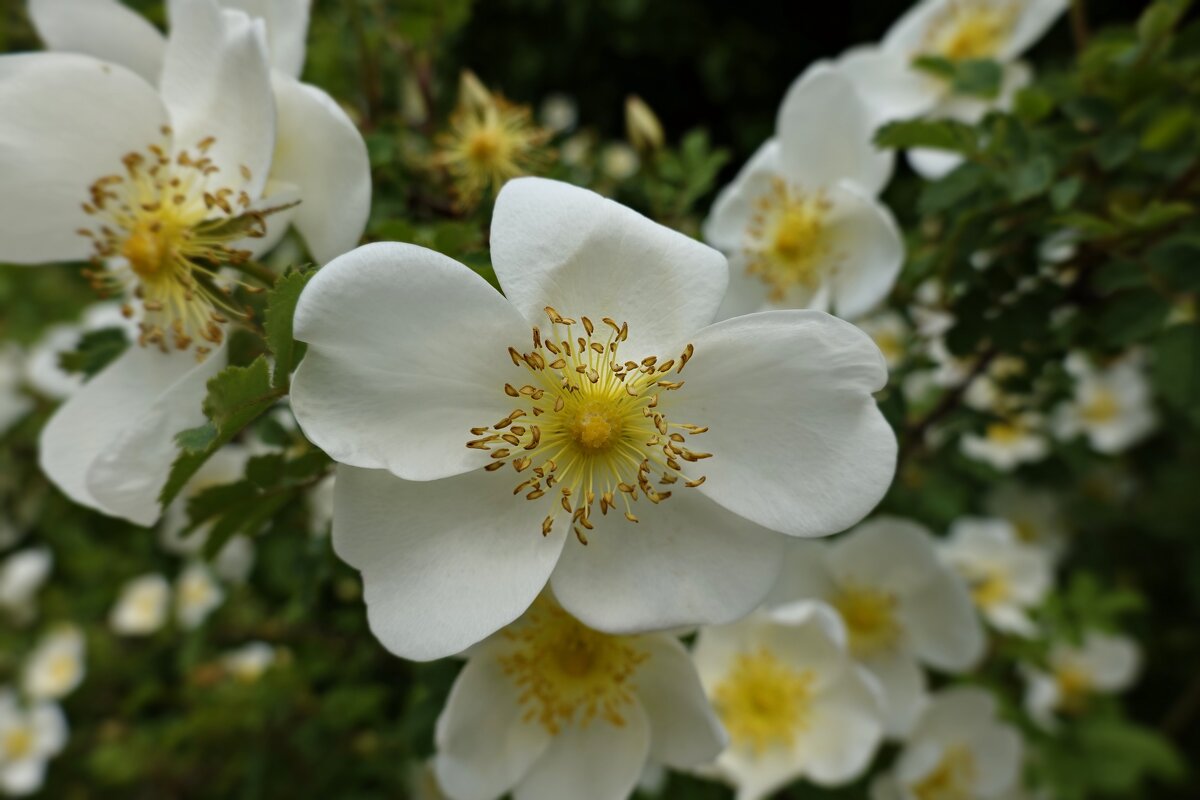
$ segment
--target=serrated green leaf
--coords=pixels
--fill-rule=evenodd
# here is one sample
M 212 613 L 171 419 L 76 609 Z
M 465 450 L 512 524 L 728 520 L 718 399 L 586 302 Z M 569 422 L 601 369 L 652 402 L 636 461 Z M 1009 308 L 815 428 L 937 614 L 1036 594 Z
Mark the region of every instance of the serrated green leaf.
M 272 385 L 283 390 L 288 386 L 291 373 L 299 359 L 302 345 L 293 339 L 293 319 L 300 294 L 315 272 L 316 271 L 293 272 L 281 278 L 268 295 L 264 323 L 267 345 L 274 357 L 275 364 Z
M 955 120 L 910 120 L 890 123 L 882 127 L 876 134 L 875 142 L 879 147 L 900 149 L 907 148 L 926 148 L 970 154 L 977 150 L 978 142 L 978 134 L 972 126 Z

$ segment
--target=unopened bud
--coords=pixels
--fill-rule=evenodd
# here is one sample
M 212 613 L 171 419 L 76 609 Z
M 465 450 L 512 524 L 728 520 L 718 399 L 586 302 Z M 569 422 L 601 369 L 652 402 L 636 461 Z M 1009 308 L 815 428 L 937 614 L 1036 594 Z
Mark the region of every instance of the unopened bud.
M 660 121 L 653 111 L 642 99 L 635 95 L 627 96 L 625 112 L 627 136 L 631 144 L 639 151 L 652 151 L 662 147 L 664 140 L 664 132 Z
M 492 103 L 492 96 L 490 92 L 473 72 L 469 70 L 463 70 L 460 77 L 459 97 L 458 101 L 460 106 L 478 110 L 486 107 Z

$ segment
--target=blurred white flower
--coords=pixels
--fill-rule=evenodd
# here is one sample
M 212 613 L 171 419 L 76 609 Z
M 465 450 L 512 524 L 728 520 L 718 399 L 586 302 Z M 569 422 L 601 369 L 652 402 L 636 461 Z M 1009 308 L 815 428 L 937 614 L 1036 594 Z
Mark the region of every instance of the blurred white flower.
M 605 177 L 617 182 L 625 181 L 635 175 L 640 167 L 640 159 L 636 151 L 630 146 L 622 142 L 613 142 L 605 145 L 600 152 L 600 164 L 601 170 Z
M 726 741 L 722 729 L 707 702 L 686 649 L 671 635 L 612 636 L 586 627 L 544 596 L 516 622 L 470 650 L 437 724 L 435 768 L 442 790 L 457 800 L 492 800 L 510 792 L 523 800 L 560 800 L 567 797 L 597 800 L 621 800 L 631 795 L 648 761 L 689 769 L 717 756 Z
M 1053 561 L 1060 559 L 1065 552 L 1068 542 L 1068 528 L 1061 501 L 1052 491 L 1030 487 L 1017 483 L 1006 483 L 992 491 L 985 500 L 984 510 L 990 516 L 1007 520 L 1013 527 L 1020 542 L 1044 549 Z
M 730 185 L 721 191 L 704 226 L 704 239 L 730 256 L 730 288 L 718 316 L 727 318 L 769 307 L 830 309 L 847 320 L 863 316 L 891 291 L 904 257 L 904 246 L 891 212 L 874 198 L 891 176 L 891 154 L 873 147 L 869 119 L 852 85 L 840 74 L 821 64 L 808 69 L 791 87 L 779 111 L 775 135 L 758 150 Z
M 1084 711 L 1092 695 L 1117 693 L 1132 685 L 1140 668 L 1141 656 L 1137 643 L 1128 637 L 1089 630 L 1080 645 L 1056 643 L 1049 653 L 1045 670 L 1029 665 L 1022 670 L 1026 680 L 1025 707 L 1031 718 L 1048 730 L 1056 727 L 1056 714 L 1077 713 Z
M 228 652 L 221 657 L 221 663 L 226 672 L 236 680 L 243 683 L 253 683 L 258 681 L 262 676 L 277 660 L 277 651 L 275 647 L 263 641 L 252 641 L 238 648 Z
M 556 133 L 565 133 L 574 129 L 578 120 L 578 108 L 575 100 L 571 96 L 561 93 L 552 93 L 544 98 L 539 111 L 539 119 L 542 126 Z
M 1153 406 L 1152 393 L 1144 372 L 1143 359 L 1139 353 L 1131 353 L 1102 369 L 1096 369 L 1085 354 L 1074 353 L 1067 357 L 1066 369 L 1075 379 L 1074 397 L 1056 409 L 1054 421 L 1057 435 L 1065 440 L 1083 434 L 1093 449 L 1106 454 L 1120 453 L 1144 439 L 1159 423 Z
M 991 360 L 982 374 L 976 376 L 967 387 L 963 396 L 964 404 L 976 410 L 1000 414 L 1004 414 L 1019 406 L 1023 398 L 1015 395 L 1005 389 L 1003 385 L 1006 380 L 1024 373 L 1026 369 L 1025 361 L 1018 357 L 1000 355 Z
M 50 574 L 53 564 L 53 556 L 46 547 L 24 549 L 9 555 L 0 566 L 0 607 L 16 621 L 23 624 L 36 616 L 35 596 Z
M 227 583 L 237 585 L 246 583 L 253 569 L 256 560 L 257 552 L 254 540 L 248 536 L 240 534 L 230 538 L 217 553 L 212 562 L 213 570 L 216 576 Z
M 573 167 L 579 167 L 584 165 L 595 143 L 593 133 L 585 130 L 572 135 L 564 141 L 560 149 L 560 156 L 563 163 Z M 638 167 L 635 161 L 631 174 Z
M 1002 472 L 1011 472 L 1022 464 L 1033 463 L 1043 460 L 1049 454 L 1049 443 L 1043 429 L 1043 418 L 1035 412 L 1023 412 L 1009 415 L 987 423 L 982 433 L 970 432 L 964 433 L 960 440 L 960 448 L 963 454 L 974 460 L 981 461 Z
M 0 347 L 0 437 L 4 434 L 33 408 L 32 400 L 20 390 L 24 375 L 24 356 L 15 345 L 6 344 Z
M 118 328 L 124 331 L 128 340 L 136 339 L 137 325 L 133 320 L 123 314 L 119 303 L 101 302 L 88 307 L 79 322 L 54 325 L 46 329 L 39 340 L 30 350 L 25 367 L 27 380 L 30 386 L 45 397 L 60 400 L 67 398 L 85 384 L 82 374 L 64 371 L 59 365 L 60 354 L 75 349 L 84 334 L 108 328 Z
M 186 567 L 176 579 L 175 590 L 175 611 L 178 622 L 184 629 L 193 629 L 199 627 L 215 609 L 219 607 L 225 598 L 224 591 L 216 580 L 208 566 L 201 562 L 193 562 Z
M 904 317 L 895 311 L 884 310 L 858 320 L 854 323 L 869 335 L 879 348 L 889 368 L 893 370 L 904 362 L 907 356 L 908 346 L 911 330 Z
M 391 651 L 409 658 L 430 659 L 462 651 L 517 618 L 549 582 L 558 601 L 587 626 L 615 634 L 734 619 L 757 606 L 774 581 L 786 536 L 823 536 L 858 522 L 886 491 L 895 469 L 895 437 L 873 400 L 887 378 L 882 356 L 867 336 L 850 324 L 815 311 L 773 311 L 710 324 L 724 292 L 728 269 L 721 253 L 586 190 L 542 178 L 510 180 L 497 199 L 491 231 L 492 258 L 504 296 L 455 260 L 414 245 L 380 243 L 357 249 L 319 271 L 299 298 L 295 334 L 309 346 L 292 386 L 292 407 L 308 438 L 338 461 L 332 541 L 339 556 L 363 572 L 370 627 Z M 770 372 L 773 391 L 762 391 L 762 375 Z
M 850 782 L 865 771 L 882 738 L 884 730 L 882 701 L 873 678 L 849 657 L 844 627 L 833 610 L 820 604 L 798 604 L 768 614 L 761 612 L 729 625 L 701 628 L 693 655 L 704 689 L 729 735 L 730 745 L 706 771 L 734 785 L 738 800 L 758 800 L 772 795 L 777 789 L 801 777 L 826 787 Z
M 1023 749 L 1021 737 L 1015 728 L 996 720 L 996 701 L 987 691 L 973 687 L 948 689 L 936 695 L 913 731 L 890 772 L 876 779 L 871 788 L 871 800 L 1002 800 L 1018 787 Z
M 967 582 L 976 605 L 991 625 L 1001 631 L 1022 636 L 1033 636 L 1037 628 L 1028 615 L 1029 611 L 1041 603 L 1052 586 L 1052 568 L 1045 550 L 1021 543 L 1012 525 L 1004 519 L 961 518 L 951 526 L 949 538 L 941 545 L 940 554 Z
M 933 537 L 925 528 L 904 520 L 882 517 L 871 520 L 831 543 L 795 542 L 789 548 L 780 578 L 765 602 L 770 607 L 781 607 L 797 601 L 820 601 L 835 609 L 847 629 L 850 655 L 873 674 L 882 688 L 888 733 L 902 736 L 915 721 L 926 700 L 926 680 L 922 665 L 956 673 L 970 668 L 982 657 L 985 639 L 968 590 L 962 579 L 938 558 Z
M 158 574 L 146 574 L 133 579 L 125 583 L 116 602 L 109 614 L 109 625 L 115 633 L 128 636 L 143 636 L 153 634 L 163 627 L 167 619 L 171 600 L 171 587 L 166 578 Z
M 42 786 L 48 761 L 60 753 L 65 746 L 68 734 L 66 719 L 56 703 L 42 701 L 33 703 L 27 708 L 22 708 L 14 692 L 7 688 L 0 688 L 0 794 L 11 796 L 25 796 L 38 791 Z
M 36 647 L 26 658 L 22 670 L 22 689 L 28 697 L 40 700 L 58 700 L 75 690 L 81 683 L 86 673 L 85 654 L 85 641 L 82 631 L 77 627 L 69 624 L 56 627 L 43 636 Z

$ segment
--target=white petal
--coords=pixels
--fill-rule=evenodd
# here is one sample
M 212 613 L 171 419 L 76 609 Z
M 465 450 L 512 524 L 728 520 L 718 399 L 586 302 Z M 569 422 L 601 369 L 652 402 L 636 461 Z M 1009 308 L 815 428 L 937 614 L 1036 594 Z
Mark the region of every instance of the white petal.
M 116 0 L 29 0 L 28 12 L 40 37 L 50 50 L 83 54 L 124 66 L 140 75 L 150 84 L 157 85 L 163 62 L 164 40 L 162 34 L 143 17 Z
M 940 670 L 961 672 L 972 668 L 983 655 L 986 639 L 965 583 L 959 576 L 939 567 L 931 576 L 924 587 L 903 597 L 900 611 L 910 645 L 924 662 Z
M 939 96 L 937 84 L 929 77 L 911 68 L 909 56 L 874 46 L 862 46 L 846 51 L 836 62 L 837 67 L 851 80 L 867 108 L 868 115 L 876 127 L 889 122 L 920 116 L 931 108 Z
M 976 735 L 970 743 L 975 757 L 976 774 L 974 789 L 978 797 L 999 797 L 1014 787 L 1020 776 L 1022 753 L 1022 740 L 1017 731 L 1010 726 L 996 724 L 989 727 L 984 733 Z
M 20 761 L 0 764 L 0 789 L 6 793 L 15 796 L 31 794 L 39 789 L 43 785 L 47 762 L 43 759 L 28 758 Z
M 273 78 L 278 117 L 276 147 L 271 172 L 272 177 L 299 187 L 302 197 L 301 205 L 295 210 L 294 222 L 316 260 L 323 264 L 350 250 L 358 243 L 367 222 L 371 200 L 370 167 L 365 143 L 357 128 L 337 103 L 323 91 L 277 72 Z
M 208 381 L 225 363 L 224 349 L 219 349 L 198 365 L 191 353 L 180 352 L 164 353 L 132 344 L 124 354 L 89 381 L 61 406 L 42 431 L 40 442 L 40 466 L 49 478 L 75 502 L 144 525 L 151 525 L 161 515 L 157 499 L 176 453 L 174 436 L 182 430 L 203 424 L 205 418 L 201 406 Z
M 645 636 L 635 647 L 650 655 L 633 677 L 635 690 L 649 720 L 651 731 L 650 759 L 654 762 L 680 769 L 690 768 L 714 759 L 727 744 L 726 734 L 706 698 L 687 650 L 676 638 L 666 635 Z
M 754 203 L 770 189 L 771 181 L 778 177 L 780 170 L 778 140 L 772 139 L 763 143 L 745 165 L 734 180 L 720 192 L 704 225 L 704 237 L 710 244 L 730 254 L 740 249 L 747 235 L 747 228 L 754 213 Z
M 170 112 L 176 148 L 192 149 L 210 136 L 216 140 L 205 153 L 221 171 L 212 178 L 215 184 L 243 190 L 256 199 L 266 185 L 275 139 L 275 109 L 262 23 L 236 11 L 222 11 L 213 0 L 170 0 L 171 33 L 167 41 L 161 85 L 162 97 Z M 243 177 L 247 169 L 251 178 Z
M 987 730 L 994 724 L 997 706 L 995 698 L 986 690 L 971 685 L 946 689 L 935 696 L 912 734 L 912 740 L 928 738 L 943 743 L 955 743 Z
M 631 794 L 643 771 L 649 749 L 650 727 L 645 713 L 637 702 L 621 709 L 625 724 L 617 726 L 603 720 L 596 720 L 585 726 L 572 725 L 562 731 L 524 779 L 517 785 L 512 794 L 514 800 L 623 800 Z
M 1140 668 L 1141 656 L 1138 646 L 1135 641 L 1126 637 L 1090 632 L 1085 639 L 1084 652 L 1095 687 L 1100 690 L 1112 692 L 1124 690 L 1132 683 Z
M 98 179 L 122 170 L 121 156 L 162 139 L 160 129 L 167 121 L 166 112 L 155 90 L 137 75 L 123 68 L 80 55 L 51 53 L 0 56 L 0 175 L 0 261 L 23 264 L 85 259 L 93 252 L 90 241 L 75 231 L 92 227 L 96 221 L 82 210 L 91 184 Z
M 1068 8 L 1070 0 L 1025 0 L 1021 5 L 1016 25 L 1009 35 L 1008 40 L 998 57 L 1003 60 L 1011 59 L 1020 55 L 1039 40 Z
M 910 731 L 927 701 L 927 684 L 924 672 L 912 654 L 903 650 L 893 649 L 874 654 L 863 659 L 863 664 L 877 680 L 883 693 L 887 734 L 896 737 L 902 737 Z
M 859 521 L 880 500 L 890 484 L 895 468 L 896 438 L 871 397 L 887 380 L 886 362 L 868 335 L 851 325 L 818 311 L 766 311 L 713 324 L 692 338 L 696 352 L 683 375 L 686 385 L 671 400 L 688 423 L 711 426 L 698 445 L 715 454 L 698 465 L 708 479 L 699 490 L 729 509 L 771 529 L 798 536 L 819 536 L 841 531 Z
M 532 324 L 546 325 L 545 305 L 573 319 L 585 315 L 599 321 L 604 315 L 629 324 L 630 358 L 672 351 L 690 334 L 712 321 L 729 282 L 726 260 L 719 252 L 588 190 L 541 178 L 520 178 L 506 184 L 496 202 L 491 231 L 492 262 L 505 295 Z
M 542 537 L 541 522 L 546 507 L 511 495 L 510 481 L 481 470 L 452 478 L 422 483 L 403 481 L 382 470 L 366 470 L 340 466 L 336 477 L 333 543 L 338 556 L 362 572 L 370 628 L 392 653 L 414 660 L 428 660 L 455 654 L 474 644 L 520 616 L 543 588 L 564 544 L 564 528 Z
M 829 191 L 834 208 L 828 221 L 830 235 L 841 258 L 833 275 L 833 307 L 839 317 L 853 320 L 867 313 L 886 298 L 893 288 L 905 256 L 903 240 L 891 212 L 882 204 L 866 195 L 854 185 L 844 182 Z
M 42 702 L 35 705 L 29 710 L 31 724 L 36 732 L 36 742 L 35 746 L 38 752 L 44 756 L 50 757 L 58 754 L 65 747 L 68 736 L 68 727 L 66 719 L 60 707 L 53 703 Z
M 725 296 L 717 311 L 716 320 L 720 321 L 768 309 L 767 285 L 757 276 L 749 274 L 747 270 L 747 257 L 740 251 L 731 254 L 729 258 L 730 274 L 730 282 Z
M 850 782 L 864 771 L 874 754 L 883 736 L 883 725 L 876 695 L 855 669 L 847 668 L 835 684 L 826 688 L 816 700 L 812 709 L 810 734 L 803 745 L 809 754 L 807 774 L 815 784 L 830 786 Z
M 251 16 L 263 19 L 265 23 L 271 62 L 276 69 L 293 78 L 298 78 L 303 68 L 306 55 L 306 39 L 312 0 L 219 0 L 223 6 L 242 10 Z
M 513 366 L 506 348 L 526 344 L 530 330 L 517 312 L 479 276 L 446 256 L 411 244 L 381 243 L 361 247 L 331 262 L 314 277 L 302 293 L 295 316 L 295 338 L 309 343 L 307 354 L 295 376 L 291 397 L 293 410 L 306 435 L 338 462 L 370 469 L 384 468 L 411 480 L 429 480 L 474 470 L 488 462 L 486 453 L 466 448 L 472 427 L 488 426 L 512 409 L 502 387 L 523 373 Z
M 903 519 L 881 516 L 867 521 L 831 545 L 828 558 L 829 568 L 838 578 L 840 582 L 883 590 L 902 596 L 919 590 L 936 574 L 943 569 L 938 561 L 931 534 L 922 526 Z
M 769 609 L 801 600 L 811 599 L 828 601 L 836 594 L 837 586 L 826 561 L 830 550 L 824 542 L 791 539 L 787 542 L 781 572 L 764 603 Z
M 637 632 L 704 623 L 723 623 L 742 616 L 759 604 L 778 574 L 784 538 L 725 510 L 686 488 L 655 507 L 636 510 L 642 521 L 633 525 L 617 515 L 600 519 L 586 546 L 570 541 L 552 578 L 553 591 L 563 607 L 590 627 L 609 632 Z
M 938 180 L 947 175 L 963 163 L 963 157 L 957 153 L 947 151 L 917 148 L 906 151 L 906 157 L 910 165 L 917 173 L 927 180 L 932 181 Z
M 437 722 L 436 735 L 437 753 L 434 762 L 438 782 L 446 794 L 459 800 L 490 800 L 506 793 L 518 782 L 550 744 L 551 736 L 537 720 L 523 720 L 526 709 L 519 700 L 520 692 L 492 653 L 485 652 L 471 658 L 458 676 Z
M 921 53 L 934 21 L 954 3 L 944 0 L 921 0 L 916 3 L 890 27 L 883 37 L 881 44 L 885 50 L 897 52 L 910 59 Z
M 863 102 L 849 79 L 828 64 L 817 64 L 810 68 L 791 86 L 779 112 L 776 131 L 780 146 L 780 161 L 783 173 L 788 179 L 810 191 L 845 180 L 857 184 L 866 192 L 873 195 L 881 190 L 890 177 L 893 158 L 890 153 L 877 149 L 872 142 L 874 129 Z

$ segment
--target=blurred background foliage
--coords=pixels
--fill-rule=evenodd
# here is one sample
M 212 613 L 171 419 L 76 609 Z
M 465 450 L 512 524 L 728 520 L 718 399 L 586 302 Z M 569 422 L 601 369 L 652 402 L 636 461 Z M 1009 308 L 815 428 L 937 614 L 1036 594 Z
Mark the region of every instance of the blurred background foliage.
M 1200 288 L 1200 25 L 1176 3 L 1088 0 L 1086 48 L 1065 20 L 1031 53 L 1040 75 L 1010 114 L 994 114 L 975 129 L 939 123 L 895 126 L 882 139 L 894 147 L 938 144 L 964 153 L 967 165 L 936 183 L 902 172 L 885 196 L 908 234 L 909 261 L 890 305 L 910 318 L 921 284 L 934 277 L 957 320 L 946 345 L 980 374 L 999 356 L 1017 355 L 1028 367 L 1005 387 L 1016 393 L 1037 390 L 1047 408 L 1071 392 L 1062 357 L 1076 349 L 1104 359 L 1136 346 L 1150 353 L 1161 425 L 1149 441 L 1119 457 L 1099 456 L 1080 442 L 1057 445 L 1049 459 L 1023 469 L 1023 480 L 1061 495 L 1074 542 L 1043 623 L 1068 634 L 1093 625 L 1131 630 L 1146 650 L 1146 674 L 1123 704 L 1102 704 L 1056 738 L 1024 725 L 1037 755 L 1030 769 L 1055 788 L 1050 797 L 1196 798 L 1200 781 L 1191 768 L 1200 750 L 1200 340 L 1194 300 Z M 6 436 L 0 449 L 0 508 L 7 524 L 55 552 L 54 577 L 40 595 L 40 622 L 73 620 L 87 631 L 87 679 L 64 704 L 73 731 L 68 750 L 51 765 L 47 797 L 418 797 L 418 770 L 458 663 L 413 664 L 389 656 L 367 630 L 357 575 L 333 556 L 310 505 L 289 502 L 261 525 L 237 518 L 228 527 L 256 534 L 257 556 L 251 580 L 226 586 L 227 600 L 206 625 L 187 632 L 171 626 L 144 640 L 116 637 L 107 627 L 108 612 L 123 581 L 149 571 L 175 576 L 184 562 L 162 551 L 153 533 L 73 507 L 36 470 L 35 437 L 53 407 L 41 399 L 34 413 Z M 486 207 L 454 211 L 446 180 L 428 168 L 433 139 L 455 105 L 460 70 L 470 68 L 489 87 L 534 108 L 555 92 L 572 97 L 589 150 L 579 161 L 560 160 L 547 174 L 599 188 L 673 226 L 695 234 L 715 190 L 768 135 L 785 88 L 813 61 L 878 37 L 910 5 L 906 0 L 857 0 L 813 6 L 746 0 L 737 4 L 652 0 L 316 0 L 304 78 L 336 96 L 359 120 L 371 150 L 376 198 L 368 238 L 418 241 L 460 258 L 487 276 Z M 941 443 L 988 422 L 953 390 L 916 404 L 898 390 L 906 374 L 930 366 L 915 353 L 880 400 L 903 446 L 900 473 L 881 509 L 920 520 L 939 533 L 960 516 L 979 513 L 1000 476 Z M 72 269 L 0 269 L 0 338 L 30 344 L 52 322 L 74 318 L 92 298 Z M 627 175 L 604 169 L 602 147 L 624 137 L 624 102 L 639 94 L 661 118 L 668 142 Z M 309 458 L 306 482 L 328 469 L 270 413 L 240 432 L 242 443 L 277 448 L 289 464 Z M 1037 655 L 1039 645 L 1001 639 L 980 680 L 1002 690 L 1014 715 L 1021 688 L 1013 663 Z M 220 655 L 252 639 L 276 645 L 277 664 L 253 682 L 231 680 L 220 665 Z M 0 627 L 0 683 L 15 677 L 39 627 Z M 38 48 L 20 2 L 8 0 L 0 11 L 0 52 Z M 1064 227 L 1079 232 L 1071 259 L 1047 273 L 1033 273 L 1043 241 Z M 726 788 L 672 775 L 664 797 L 726 798 Z M 835 791 L 796 786 L 785 798 L 862 798 L 866 782 Z M 130 2 L 161 24 L 160 2 Z M 245 363 L 264 348 L 251 341 Z M 299 262 L 294 245 L 280 260 Z M 971 260 L 987 252 L 986 270 Z

